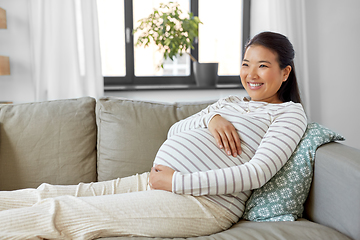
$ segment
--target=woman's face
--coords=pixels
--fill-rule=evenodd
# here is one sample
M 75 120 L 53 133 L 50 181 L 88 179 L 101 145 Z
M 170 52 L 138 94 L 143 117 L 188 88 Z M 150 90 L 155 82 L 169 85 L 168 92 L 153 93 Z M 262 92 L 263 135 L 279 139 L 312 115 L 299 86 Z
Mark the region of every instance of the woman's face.
M 277 60 L 277 54 L 267 48 L 260 45 L 253 45 L 248 47 L 245 53 L 240 72 L 241 81 L 245 89 L 253 101 L 261 101 L 271 103 L 281 103 L 277 93 L 282 84 L 282 82 L 286 81 L 288 77 L 291 70 L 291 66 L 287 66 L 285 69 L 281 69 Z

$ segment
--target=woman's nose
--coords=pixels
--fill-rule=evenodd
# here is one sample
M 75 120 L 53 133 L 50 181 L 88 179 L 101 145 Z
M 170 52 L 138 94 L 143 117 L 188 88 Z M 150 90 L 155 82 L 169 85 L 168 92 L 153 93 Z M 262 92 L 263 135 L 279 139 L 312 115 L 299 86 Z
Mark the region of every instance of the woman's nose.
M 258 76 L 257 72 L 255 68 L 250 68 L 248 74 L 248 78 L 252 79 L 256 79 Z

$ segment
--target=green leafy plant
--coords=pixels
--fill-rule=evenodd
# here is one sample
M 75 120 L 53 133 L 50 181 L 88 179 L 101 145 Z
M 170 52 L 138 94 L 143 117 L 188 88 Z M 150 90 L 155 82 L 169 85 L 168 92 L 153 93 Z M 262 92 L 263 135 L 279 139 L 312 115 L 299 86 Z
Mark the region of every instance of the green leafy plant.
M 167 4 L 161 3 L 159 8 L 154 10 L 154 12 L 147 17 L 137 21 L 141 24 L 133 30 L 133 34 L 141 30 L 141 33 L 134 46 L 143 46 L 147 47 L 153 41 L 163 53 L 164 59 L 170 58 L 171 60 L 178 55 L 182 56 L 185 53 L 189 54 L 192 61 L 196 62 L 197 60 L 191 55 L 189 50 L 194 48 L 193 43 L 195 38 L 198 37 L 198 25 L 202 23 L 197 16 L 193 16 L 194 13 L 188 12 L 188 17 L 184 18 L 182 16 L 183 12 L 179 7 L 179 3 L 170 2 Z M 160 67 L 164 67 L 162 63 Z

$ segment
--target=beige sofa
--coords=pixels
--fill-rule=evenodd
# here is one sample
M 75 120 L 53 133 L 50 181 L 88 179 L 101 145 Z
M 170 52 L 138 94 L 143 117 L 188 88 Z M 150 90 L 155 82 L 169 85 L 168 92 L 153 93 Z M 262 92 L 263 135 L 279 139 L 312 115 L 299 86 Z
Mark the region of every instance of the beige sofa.
M 44 182 L 55 184 L 76 184 L 80 182 L 102 181 L 149 171 L 158 148 L 166 138 L 167 131 L 172 124 L 206 107 L 210 103 L 179 103 L 173 104 L 150 102 L 113 98 L 104 98 L 97 101 L 91 97 L 77 99 L 8 105 L 0 105 L 0 190 L 11 190 L 38 186 Z M 226 231 L 208 236 L 199 237 L 195 239 L 267 239 L 360 239 L 360 151 L 339 143 L 327 143 L 317 150 L 312 186 L 305 208 L 305 217 L 293 222 L 253 222 L 242 220 Z

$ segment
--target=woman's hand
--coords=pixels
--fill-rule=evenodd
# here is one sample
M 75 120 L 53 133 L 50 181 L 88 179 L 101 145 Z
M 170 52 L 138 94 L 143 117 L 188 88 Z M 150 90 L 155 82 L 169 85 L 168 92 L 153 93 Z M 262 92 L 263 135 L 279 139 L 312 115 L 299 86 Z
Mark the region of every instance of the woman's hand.
M 230 156 L 231 155 L 235 157 L 239 154 L 240 156 L 241 152 L 241 149 L 240 138 L 235 128 L 232 123 L 228 121 L 220 115 L 215 115 L 210 121 L 208 125 L 208 128 L 214 137 L 220 149 L 224 148 L 225 152 Z
M 152 189 L 170 191 L 171 193 L 172 189 L 172 177 L 175 170 L 169 167 L 161 165 L 157 165 L 153 167 L 152 166 L 149 178 L 149 184 L 151 188 Z

